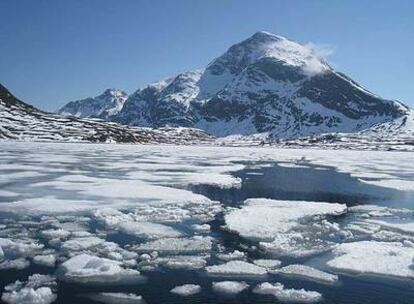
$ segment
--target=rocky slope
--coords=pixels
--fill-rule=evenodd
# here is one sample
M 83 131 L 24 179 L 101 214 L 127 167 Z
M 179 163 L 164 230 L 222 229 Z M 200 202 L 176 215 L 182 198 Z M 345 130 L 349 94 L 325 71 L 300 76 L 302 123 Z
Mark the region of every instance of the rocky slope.
M 210 137 L 200 130 L 188 128 L 163 128 L 155 130 L 154 129 L 123 126 L 110 122 L 94 119 L 85 119 L 70 116 L 66 117 L 61 115 L 43 112 L 19 100 L 10 93 L 5 87 L 0 84 L 0 139 L 6 140 L 47 141 L 84 142 L 106 142 L 129 143 L 167 143 L 186 144 L 212 141 Z

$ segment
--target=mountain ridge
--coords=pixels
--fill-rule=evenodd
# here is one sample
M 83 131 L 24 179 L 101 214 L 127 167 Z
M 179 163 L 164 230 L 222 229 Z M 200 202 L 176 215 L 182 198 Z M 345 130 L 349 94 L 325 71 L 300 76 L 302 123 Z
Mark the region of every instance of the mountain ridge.
M 265 32 L 258 32 L 250 37 L 231 46 L 225 53 L 211 61 L 205 69 L 181 73 L 174 77 L 151 84 L 136 91 L 127 98 L 122 107 L 117 113 L 102 118 L 127 125 L 147 127 L 179 126 L 199 128 L 215 136 L 221 137 L 237 135 L 248 136 L 254 135 L 273 140 L 288 138 L 296 138 L 334 132 L 339 133 L 353 133 L 366 130 L 378 124 L 387 123 L 404 116 L 411 120 L 409 108 L 400 102 L 384 99 L 367 90 L 349 77 L 335 70 L 320 56 L 312 49 L 284 37 Z

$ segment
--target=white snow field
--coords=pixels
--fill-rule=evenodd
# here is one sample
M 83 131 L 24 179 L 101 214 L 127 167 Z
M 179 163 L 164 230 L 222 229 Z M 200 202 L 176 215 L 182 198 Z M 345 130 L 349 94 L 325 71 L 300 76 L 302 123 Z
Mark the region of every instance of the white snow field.
M 174 281 L 171 285 L 160 284 L 160 293 L 174 298 L 170 291 L 173 286 L 178 294 L 189 295 L 204 290 L 193 298 L 202 299 L 208 293 L 217 298 L 221 294 L 232 294 L 236 297 L 249 293 L 257 299 L 263 294 L 274 295 L 279 302 L 319 302 L 327 288 L 344 288 L 339 282 L 345 274 L 357 281 L 362 274 L 366 280 L 375 275 L 385 279 L 396 278 L 412 280 L 414 276 L 414 205 L 414 157 L 412 153 L 392 152 L 373 152 L 278 149 L 273 148 L 152 145 L 143 145 L 22 143 L 0 142 L 0 273 L 2 301 L 6 303 L 50 303 L 55 301 L 61 284 L 82 285 L 82 290 L 73 295 L 104 303 L 144 303 L 143 297 L 150 304 L 153 296 L 144 292 L 159 282 L 151 280 L 152 276 L 164 274 Z M 278 169 L 296 176 L 296 172 L 337 172 L 347 181 L 345 185 L 334 185 L 330 189 L 337 200 L 329 200 L 262 198 L 260 188 L 250 196 L 244 197 L 246 180 L 263 179 L 272 186 L 278 182 L 263 176 L 265 170 L 272 169 L 277 162 Z M 290 191 L 299 191 L 298 186 L 308 189 L 324 190 L 325 179 L 321 182 L 312 180 L 296 185 L 286 184 Z M 316 291 L 301 290 L 302 279 L 323 283 Z M 225 197 L 239 192 L 243 198 L 231 204 L 213 195 L 223 193 Z M 21 271 L 26 275 L 19 279 L 26 283 L 14 283 L 2 274 Z M 51 283 L 39 276 L 38 268 L 56 274 Z M 353 197 L 372 198 L 352 203 L 346 200 Z M 177 275 L 185 272 L 190 276 L 184 280 Z M 99 291 L 95 286 L 109 288 L 110 292 Z M 262 280 L 267 280 L 252 290 L 246 285 L 255 286 Z M 214 281 L 210 289 L 203 280 Z M 143 285 L 143 290 L 126 289 Z M 296 279 L 295 290 L 289 283 Z M 325 293 L 329 300 L 332 293 Z

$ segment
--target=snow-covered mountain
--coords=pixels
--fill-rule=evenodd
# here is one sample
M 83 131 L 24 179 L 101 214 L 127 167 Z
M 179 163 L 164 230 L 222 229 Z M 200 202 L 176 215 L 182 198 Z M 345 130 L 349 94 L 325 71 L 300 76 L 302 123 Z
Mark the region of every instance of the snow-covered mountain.
M 156 129 L 123 126 L 113 122 L 109 122 L 97 119 L 80 118 L 72 116 L 64 116 L 41 111 L 32 106 L 21 101 L 11 94 L 5 87 L 0 84 L 0 139 L 5 140 L 34 141 L 53 141 L 76 142 L 105 142 L 128 143 L 163 143 L 186 144 L 211 142 L 211 137 L 198 129 L 188 128 L 164 128 Z
M 122 108 L 128 96 L 127 93 L 117 89 L 107 89 L 104 93 L 95 97 L 90 97 L 82 100 L 72 101 L 68 103 L 57 111 L 59 114 L 66 115 L 70 115 L 83 118 L 89 117 L 93 117 L 98 118 L 107 119 L 111 116 L 116 115 Z
M 381 124 L 389 124 L 396 119 L 412 119 L 411 110 L 400 102 L 383 99 L 365 89 L 348 77 L 334 69 L 311 48 L 267 32 L 258 32 L 249 38 L 232 46 L 222 55 L 214 60 L 203 70 L 187 72 L 166 80 L 160 81 L 138 90 L 129 96 L 120 112 L 109 119 L 124 124 L 149 127 L 172 126 L 183 126 L 200 128 L 215 136 L 243 135 L 274 139 L 302 137 L 335 132 L 350 133 L 359 132 Z

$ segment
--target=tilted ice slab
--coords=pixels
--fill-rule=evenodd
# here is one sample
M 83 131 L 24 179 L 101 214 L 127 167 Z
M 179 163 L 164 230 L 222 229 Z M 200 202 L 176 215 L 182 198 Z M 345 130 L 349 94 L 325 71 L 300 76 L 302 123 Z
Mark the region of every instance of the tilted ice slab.
M 216 265 L 206 267 L 206 270 L 209 275 L 222 276 L 262 276 L 267 275 L 267 270 L 264 268 L 247 262 L 241 261 L 230 261 L 224 264 Z
M 64 281 L 97 285 L 114 285 L 133 284 L 144 281 L 145 278 L 136 270 L 122 268 L 120 262 L 116 261 L 89 255 L 87 254 L 80 254 L 68 260 L 59 266 L 58 272 L 59 278 Z
M 170 290 L 171 293 L 177 294 L 181 296 L 190 296 L 198 293 L 201 291 L 201 287 L 199 285 L 193 284 L 187 284 L 179 286 L 178 286 Z
M 281 256 L 292 256 L 297 257 L 309 255 L 325 251 L 331 248 L 332 244 L 318 238 L 316 232 L 320 233 L 332 229 L 337 229 L 334 225 L 322 219 L 327 216 L 335 216 L 345 213 L 347 209 L 346 205 L 340 204 L 312 202 L 298 201 L 282 201 L 266 199 L 248 199 L 240 209 L 234 209 L 225 215 L 225 220 L 227 229 L 236 232 L 243 237 L 260 242 L 260 246 L 266 250 Z
M 283 284 L 279 283 L 272 284 L 267 282 L 257 285 L 253 290 L 253 292 L 259 294 L 274 295 L 279 301 L 283 302 L 302 303 L 313 303 L 318 302 L 322 300 L 322 296 L 319 292 L 313 291 L 309 291 L 302 289 L 289 289 L 285 288 Z
M 97 302 L 107 304 L 144 304 L 146 303 L 142 296 L 130 293 L 112 292 L 99 292 L 101 293 L 88 294 L 82 295 L 82 296 Z
M 230 295 L 239 293 L 248 288 L 249 286 L 246 282 L 232 281 L 222 281 L 220 282 L 213 282 L 212 285 L 213 290 L 218 293 L 222 294 L 226 294 Z
M 332 270 L 357 274 L 365 274 L 387 276 L 414 279 L 414 249 L 410 246 L 405 246 L 403 243 L 395 242 L 360 241 L 361 242 L 345 243 L 341 244 L 333 250 L 334 258 L 328 261 L 327 264 Z
M 297 264 L 293 264 L 281 268 L 274 271 L 273 273 L 280 274 L 287 276 L 301 279 L 300 278 L 318 282 L 326 284 L 332 284 L 338 281 L 338 276 L 325 272 L 319 270 L 309 266 Z

